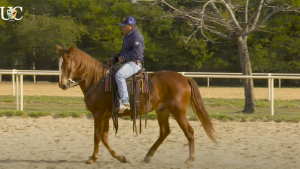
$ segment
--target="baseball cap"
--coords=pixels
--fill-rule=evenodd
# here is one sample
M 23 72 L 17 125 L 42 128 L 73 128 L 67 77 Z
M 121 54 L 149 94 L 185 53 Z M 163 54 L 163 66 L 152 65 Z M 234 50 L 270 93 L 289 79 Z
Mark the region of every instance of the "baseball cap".
M 128 16 L 124 18 L 123 21 L 118 23 L 120 26 L 131 25 L 136 25 L 136 21 L 133 17 L 129 16 Z

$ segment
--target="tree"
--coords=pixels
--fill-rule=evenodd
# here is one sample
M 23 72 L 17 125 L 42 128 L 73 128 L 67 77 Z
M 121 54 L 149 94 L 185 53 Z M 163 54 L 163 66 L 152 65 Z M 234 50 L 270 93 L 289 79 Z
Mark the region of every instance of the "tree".
M 164 69 L 170 69 L 176 71 L 190 71 L 204 68 L 202 63 L 206 60 L 211 58 L 213 51 L 206 50 L 207 46 L 207 41 L 191 39 L 192 43 L 184 43 L 189 36 L 190 30 L 185 28 L 188 26 L 186 22 L 172 19 L 155 20 L 157 19 L 148 20 L 143 18 L 153 18 L 154 16 L 164 14 L 164 9 L 158 6 L 153 6 L 151 11 L 148 10 L 148 4 L 133 5 L 127 0 L 91 0 L 87 1 L 77 0 L 30 0 L 26 1 L 18 0 L 10 0 L 11 6 L 23 6 L 23 13 L 17 13 L 24 16 L 22 20 L 17 22 L 3 22 L 6 27 L 0 30 L 1 38 L 5 39 L 5 43 L 0 45 L 0 59 L 4 61 L 0 63 L 0 68 L 32 69 L 34 64 L 36 69 L 56 69 L 56 52 L 49 46 L 56 42 L 64 46 L 71 44 L 76 46 L 98 60 L 103 62 L 107 59 L 106 52 L 111 51 L 118 53 L 122 47 L 123 39 L 123 32 L 118 24 L 125 16 L 130 15 L 136 18 L 139 30 L 141 31 L 146 41 L 145 58 L 147 70 L 154 71 Z M 53 36 L 52 33 L 63 27 L 67 29 L 57 32 L 65 32 L 66 36 L 70 32 L 77 32 L 65 38 L 58 36 Z M 68 22 L 62 23 L 58 19 L 64 16 Z M 74 29 L 84 26 L 84 30 L 79 33 Z M 76 36 L 76 40 L 72 39 Z M 201 36 L 196 37 L 201 39 Z
M 279 72 L 284 73 L 295 72 L 299 72 L 300 58 L 300 48 L 299 50 L 300 42 L 300 26 L 299 21 L 300 17 L 291 13 L 286 15 L 277 15 L 268 21 L 269 33 L 260 32 L 248 39 L 251 44 L 250 51 L 251 60 L 253 64 L 253 71 L 266 72 Z
M 26 13 L 22 22 L 15 27 L 14 32 L 16 39 L 15 44 L 17 44 L 19 48 L 18 52 L 19 60 L 21 59 L 28 69 L 32 69 L 32 62 L 39 69 L 48 69 L 52 67 L 48 65 L 49 61 L 56 64 L 57 56 L 58 58 L 55 47 L 55 44 L 58 44 L 66 48 L 75 44 L 80 40 L 81 36 L 85 31 L 85 27 L 76 23 L 71 17 L 67 16 L 60 16 L 55 18 L 45 15 L 39 15 L 34 17 Z M 34 53 L 36 53 L 36 57 L 34 57 Z
M 182 1 L 173 1 L 169 3 L 164 0 L 157 0 L 155 3 L 162 5 L 167 6 L 169 10 L 167 15 L 162 16 L 161 18 L 176 18 L 185 19 L 194 30 L 190 36 L 191 37 L 195 36 L 198 31 L 210 42 L 214 42 L 211 37 L 215 35 L 219 37 L 235 43 L 238 49 L 241 68 L 243 75 L 252 76 L 252 70 L 248 48 L 247 40 L 249 36 L 258 31 L 262 31 L 265 27 L 268 20 L 274 15 L 280 12 L 289 12 L 293 11 L 298 12 L 297 9 L 285 3 L 280 4 L 276 1 L 261 0 L 250 4 L 248 0 L 216 0 L 194 1 L 190 1 L 186 0 Z M 253 87 L 253 79 L 244 79 L 243 81 L 245 97 L 245 106 L 243 112 L 246 113 L 253 113 L 255 110 L 255 103 Z M 188 2 L 190 6 L 183 6 Z
M 167 14 L 174 15 L 169 7 L 163 3 L 149 7 L 149 3 L 141 3 L 134 5 L 128 0 L 91 0 L 87 1 L 79 0 L 0 0 L 0 6 L 23 6 L 23 12 L 18 12 L 19 16 L 24 16 L 22 20 L 13 22 L 0 20 L 0 69 L 31 69 L 34 61 L 35 69 L 57 69 L 57 51 L 52 44 L 57 43 L 65 47 L 75 45 L 79 48 L 103 63 L 107 59 L 106 52 L 111 51 L 117 53 L 121 48 L 124 35 L 117 23 L 122 20 L 124 16 L 130 15 L 136 18 L 139 28 L 143 34 L 146 42 L 145 57 L 145 65 L 147 70 L 154 71 L 165 69 L 176 71 L 225 71 L 240 72 L 238 50 L 234 41 L 219 37 L 204 30 L 203 32 L 210 40 L 219 43 L 212 43 L 199 33 L 190 34 L 196 30 L 191 21 L 172 17 L 159 17 Z M 260 72 L 299 72 L 299 48 L 300 42 L 299 31 L 300 27 L 298 23 L 299 17 L 295 12 L 284 16 L 276 15 L 268 20 L 265 25 L 268 29 L 268 33 L 260 31 L 248 36 L 249 52 L 253 71 Z M 204 5 L 196 1 L 188 0 L 170 0 L 172 6 L 176 6 L 184 12 L 200 7 Z M 240 12 L 244 7 L 245 1 L 238 0 L 232 1 L 243 6 L 234 12 L 237 19 L 243 26 L 244 12 Z M 215 3 L 220 11 L 222 17 L 230 21 L 230 17 L 222 4 L 217 1 Z M 295 6 L 299 0 L 272 0 L 272 7 L 284 2 Z M 218 24 L 210 24 L 205 21 L 206 25 L 213 26 L 214 30 L 227 34 L 222 25 Z M 249 1 L 249 15 L 254 12 L 258 5 L 259 1 Z M 267 7 L 262 9 L 261 16 L 259 22 L 270 12 Z M 207 10 L 214 11 L 208 6 Z M 35 22 L 33 22 L 33 15 L 35 15 Z M 52 36 L 55 31 L 57 36 Z

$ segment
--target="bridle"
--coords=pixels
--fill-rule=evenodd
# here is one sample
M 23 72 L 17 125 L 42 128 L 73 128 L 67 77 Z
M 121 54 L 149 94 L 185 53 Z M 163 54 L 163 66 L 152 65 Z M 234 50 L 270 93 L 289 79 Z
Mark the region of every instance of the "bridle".
M 80 85 L 78 84 L 86 79 L 86 78 L 80 80 L 75 82 L 76 81 L 73 81 L 70 77 L 72 70 L 73 56 L 72 52 L 69 56 L 70 56 L 71 60 L 70 67 L 70 71 L 69 71 L 67 79 L 68 79 L 68 82 L 73 83 L 75 84 L 71 85 L 69 85 L 71 86 L 67 88 L 71 88 Z
M 73 84 L 71 85 L 66 89 L 68 89 L 79 85 L 79 83 L 89 78 L 93 78 L 95 75 L 94 73 L 92 76 L 86 77 L 78 81 L 73 81 L 70 77 L 72 70 L 73 56 L 72 52 L 69 56 L 71 58 L 70 67 L 70 68 L 67 79 L 69 80 L 67 81 Z M 106 73 L 107 70 L 104 70 L 104 73 L 102 72 L 104 75 L 99 81 L 103 81 L 106 76 L 107 76 Z
M 73 85 L 71 85 L 66 89 L 77 86 L 77 84 L 78 86 L 80 82 L 86 79 L 83 79 L 79 81 L 76 82 L 71 79 L 70 77 L 72 70 L 73 59 L 73 55 L 72 52 L 69 56 L 71 59 L 69 72 L 67 77 L 68 81 L 68 82 L 72 83 L 76 83 Z

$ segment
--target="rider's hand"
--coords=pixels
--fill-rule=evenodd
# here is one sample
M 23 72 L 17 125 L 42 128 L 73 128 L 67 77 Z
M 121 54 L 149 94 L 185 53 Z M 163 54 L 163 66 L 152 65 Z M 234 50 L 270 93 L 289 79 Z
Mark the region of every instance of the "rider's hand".
M 120 63 L 124 61 L 121 55 L 119 58 L 118 56 L 118 60 Z
M 116 55 L 112 58 L 116 61 L 114 62 L 118 62 L 118 59 L 119 55 Z

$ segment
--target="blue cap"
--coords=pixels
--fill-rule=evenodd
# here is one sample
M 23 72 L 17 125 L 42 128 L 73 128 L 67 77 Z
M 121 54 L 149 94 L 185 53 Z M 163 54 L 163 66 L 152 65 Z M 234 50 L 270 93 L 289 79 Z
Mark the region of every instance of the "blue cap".
M 123 21 L 118 23 L 120 26 L 131 25 L 136 25 L 136 21 L 133 17 L 129 16 L 128 16 L 124 18 Z

